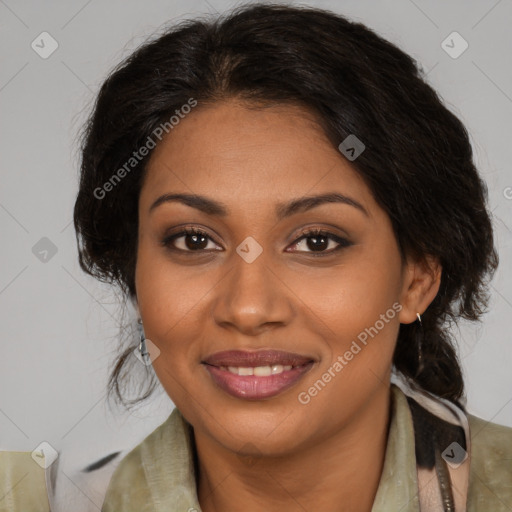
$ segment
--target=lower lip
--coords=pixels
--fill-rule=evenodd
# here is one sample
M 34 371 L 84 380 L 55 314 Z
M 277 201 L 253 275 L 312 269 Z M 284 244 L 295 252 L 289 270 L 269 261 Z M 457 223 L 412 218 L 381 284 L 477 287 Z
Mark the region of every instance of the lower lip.
M 312 368 L 313 361 L 303 366 L 295 367 L 290 370 L 278 374 L 267 376 L 241 376 L 208 364 L 204 365 L 209 372 L 215 382 L 219 387 L 232 396 L 249 400 L 255 400 L 273 397 L 288 389 L 298 382 L 303 376 L 307 372 Z

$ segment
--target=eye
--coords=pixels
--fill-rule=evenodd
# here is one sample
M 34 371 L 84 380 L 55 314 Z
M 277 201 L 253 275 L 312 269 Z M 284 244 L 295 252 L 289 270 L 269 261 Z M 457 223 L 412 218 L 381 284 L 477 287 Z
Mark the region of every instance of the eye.
M 305 231 L 301 234 L 300 238 L 295 241 L 292 247 L 301 248 L 298 252 L 312 253 L 313 256 L 322 256 L 327 255 L 344 248 L 348 247 L 353 244 L 348 240 L 323 229 L 316 228 Z M 208 250 L 222 250 L 214 248 L 216 245 L 208 234 L 204 231 L 197 228 L 187 227 L 172 235 L 168 236 L 162 240 L 162 245 L 172 250 L 186 252 L 202 252 Z M 213 247 L 208 247 L 209 240 L 213 243 Z M 330 244 L 336 246 L 327 250 Z M 304 246 L 309 250 L 304 250 Z M 308 243 L 309 239 L 313 242 Z
M 353 244 L 348 240 L 338 236 L 325 230 L 317 228 L 313 228 L 302 233 L 302 236 L 296 241 L 292 247 L 307 247 L 310 251 L 299 250 L 299 252 L 311 252 L 313 256 L 325 256 L 342 249 L 348 247 Z M 331 242 L 338 245 L 328 250 L 326 250 Z M 309 239 L 312 243 L 307 243 Z
M 201 252 L 208 249 L 208 239 L 213 242 L 210 236 L 206 232 L 196 228 L 186 227 L 180 232 L 167 237 L 162 240 L 162 245 L 174 250 L 186 252 Z M 216 250 L 214 246 L 213 250 Z

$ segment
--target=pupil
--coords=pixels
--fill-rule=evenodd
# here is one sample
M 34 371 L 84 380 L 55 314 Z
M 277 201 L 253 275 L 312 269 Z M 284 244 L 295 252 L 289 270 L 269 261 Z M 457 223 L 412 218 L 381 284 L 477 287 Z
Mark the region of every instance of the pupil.
M 203 249 L 207 246 L 206 238 L 204 235 L 196 234 L 188 234 L 186 238 L 186 244 L 188 249 L 195 250 L 199 249 Z M 202 239 L 200 243 L 198 244 L 197 245 L 198 239 Z M 193 243 L 187 243 L 192 239 Z
M 328 242 L 327 237 L 321 235 L 319 236 L 313 236 L 308 238 L 308 242 L 307 243 L 309 249 L 312 250 L 319 250 L 326 249 L 328 244 Z M 311 239 L 317 241 L 314 243 L 310 243 Z M 319 241 L 321 242 L 317 243 L 315 243 Z

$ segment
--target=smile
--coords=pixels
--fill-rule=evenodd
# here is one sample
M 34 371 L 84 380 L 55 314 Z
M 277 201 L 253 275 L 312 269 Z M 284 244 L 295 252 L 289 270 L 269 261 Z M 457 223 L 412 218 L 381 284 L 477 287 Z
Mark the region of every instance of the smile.
M 216 353 L 202 362 L 216 386 L 232 396 L 248 400 L 256 400 L 274 397 L 293 386 L 312 368 L 315 361 L 308 357 L 280 351 L 265 350 L 256 352 L 236 351 L 229 351 Z
M 274 365 L 272 366 L 244 367 L 235 367 L 231 366 L 227 367 L 223 366 L 222 365 L 221 370 L 226 370 L 234 374 L 245 376 L 255 375 L 256 376 L 261 377 L 279 374 L 285 371 L 291 370 L 294 367 L 290 365 L 282 366 L 284 365 Z

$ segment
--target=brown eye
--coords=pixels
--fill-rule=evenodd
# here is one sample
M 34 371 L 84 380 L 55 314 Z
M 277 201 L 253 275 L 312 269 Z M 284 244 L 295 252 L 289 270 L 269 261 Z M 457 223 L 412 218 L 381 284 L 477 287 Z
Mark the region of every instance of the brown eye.
M 300 238 L 295 242 L 293 247 L 305 246 L 308 250 L 299 250 L 299 252 L 319 253 L 315 255 L 327 255 L 353 244 L 346 239 L 324 230 L 318 229 L 313 229 L 304 232 Z
M 209 235 L 205 232 L 201 230 L 193 228 L 186 228 L 180 232 L 167 237 L 162 242 L 163 245 L 171 249 L 186 252 L 201 252 L 205 250 L 215 249 L 215 247 L 208 248 L 208 241 L 212 241 Z

